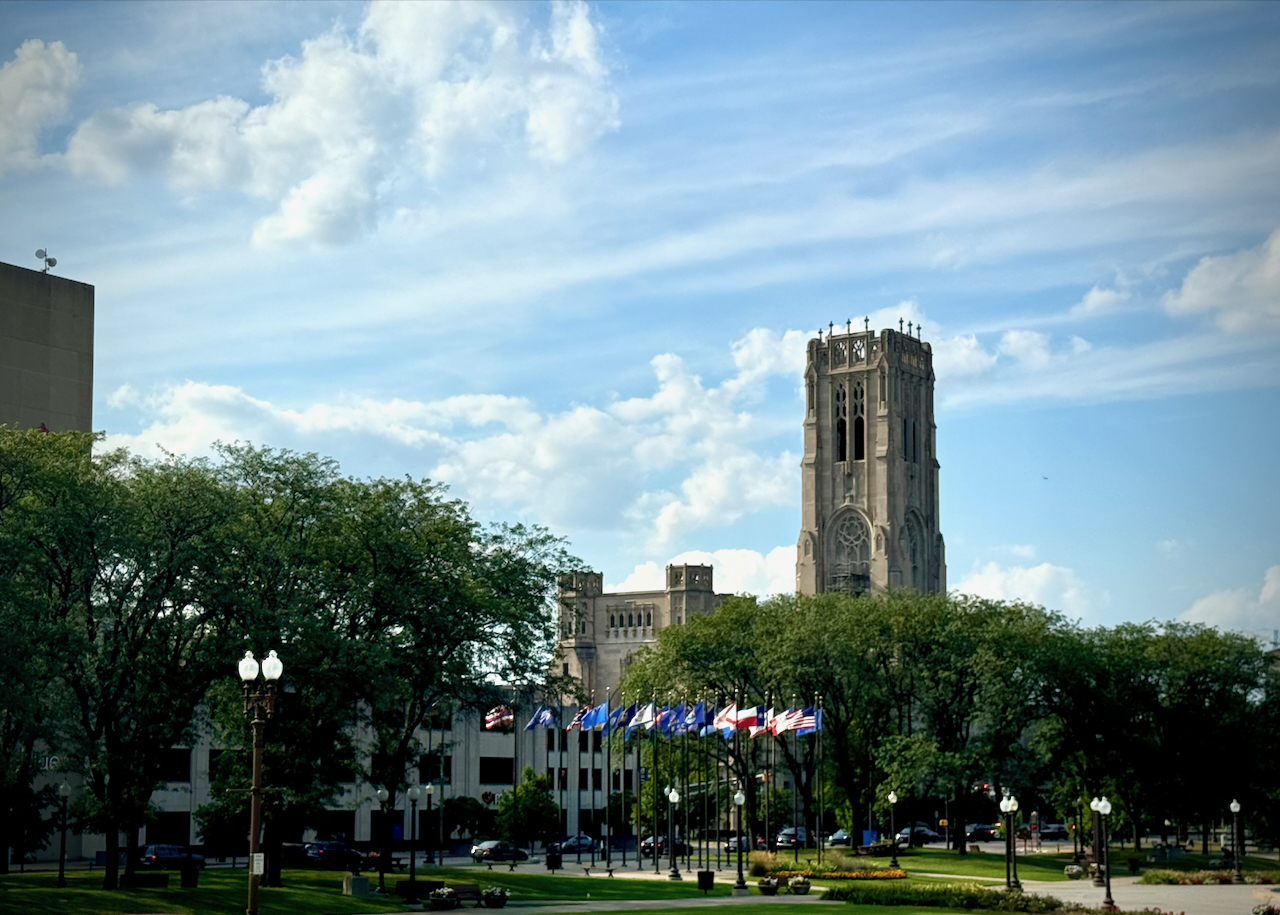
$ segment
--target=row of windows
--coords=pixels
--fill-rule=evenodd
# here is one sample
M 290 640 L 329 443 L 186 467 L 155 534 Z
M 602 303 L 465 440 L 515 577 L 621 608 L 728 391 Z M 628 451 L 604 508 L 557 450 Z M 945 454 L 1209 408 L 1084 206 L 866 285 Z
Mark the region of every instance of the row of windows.
M 621 613 L 615 614 L 611 613 L 609 619 L 609 628 L 631 628 L 639 626 L 643 626 L 648 627 L 652 626 L 652 612 L 647 612 L 643 614 L 628 612 L 625 616 Z M 640 621 L 643 616 L 643 622 Z
M 612 776 L 612 791 L 632 790 L 634 785 L 634 774 L 630 769 L 623 772 L 613 771 Z M 548 772 L 551 789 L 568 790 L 572 787 L 568 780 L 569 769 L 562 767 Z M 603 787 L 603 773 L 600 768 L 590 769 L 590 780 L 592 789 L 600 791 Z M 585 766 L 579 769 L 577 785 L 584 791 L 588 781 L 588 770 Z

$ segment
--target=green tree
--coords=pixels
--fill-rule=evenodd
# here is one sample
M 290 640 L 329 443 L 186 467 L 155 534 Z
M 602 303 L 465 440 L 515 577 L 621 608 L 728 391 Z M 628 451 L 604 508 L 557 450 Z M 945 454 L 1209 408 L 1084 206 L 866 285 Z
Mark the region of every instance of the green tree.
M 546 776 L 538 773 L 531 767 L 525 767 L 521 782 L 498 798 L 496 823 L 500 836 L 517 845 L 532 845 L 535 841 L 548 842 L 557 838 L 560 828 L 560 810 L 554 799 Z

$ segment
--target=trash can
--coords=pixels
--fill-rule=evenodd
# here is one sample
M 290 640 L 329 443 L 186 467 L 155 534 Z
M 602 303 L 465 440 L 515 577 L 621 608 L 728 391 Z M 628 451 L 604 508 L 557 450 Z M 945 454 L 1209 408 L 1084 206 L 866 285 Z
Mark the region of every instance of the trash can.
M 548 850 L 545 857 L 546 868 L 551 871 L 562 869 L 562 855 L 560 851 L 552 851 Z
M 714 882 L 715 872 L 710 870 L 701 870 L 697 872 L 697 878 L 698 888 L 704 892 L 704 895 L 710 892 L 714 887 Z
M 183 865 L 180 872 L 181 882 L 181 888 L 198 888 L 199 867 L 189 863 Z

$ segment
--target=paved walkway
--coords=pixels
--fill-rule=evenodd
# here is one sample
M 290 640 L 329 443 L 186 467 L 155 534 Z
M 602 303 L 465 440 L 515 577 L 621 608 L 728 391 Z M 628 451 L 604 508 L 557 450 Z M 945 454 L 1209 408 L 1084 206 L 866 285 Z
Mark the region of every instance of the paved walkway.
M 1253 907 L 1262 902 L 1273 902 L 1280 907 L 1280 887 L 1263 885 L 1141 885 L 1136 877 L 1120 877 L 1112 879 L 1112 897 L 1117 906 L 1124 910 L 1159 909 L 1163 911 L 1188 915 L 1249 915 Z M 1094 886 L 1090 880 L 1074 881 L 1023 881 L 1024 892 L 1055 896 L 1062 900 L 1100 907 L 1105 893 L 1104 888 Z

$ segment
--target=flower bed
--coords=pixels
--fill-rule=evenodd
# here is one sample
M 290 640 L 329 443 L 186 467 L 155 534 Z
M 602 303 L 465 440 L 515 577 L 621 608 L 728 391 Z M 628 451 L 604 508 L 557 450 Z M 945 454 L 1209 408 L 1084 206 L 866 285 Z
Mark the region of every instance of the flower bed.
M 1235 872 L 1231 870 L 1177 870 L 1152 868 L 1146 871 L 1137 883 L 1143 884 L 1180 885 L 1207 885 L 1230 884 Z M 1280 871 L 1244 871 L 1242 874 L 1245 884 L 1272 884 L 1280 882 Z
M 1054 897 L 1007 892 L 988 889 L 976 884 L 930 885 L 878 885 L 862 883 L 834 887 L 825 894 L 824 899 L 859 904 L 940 907 L 955 909 L 978 909 L 999 912 L 1022 912 L 1035 914 L 1060 912 L 1064 907 L 1062 901 Z
M 905 870 L 898 868 L 894 869 L 884 868 L 860 868 L 853 870 L 780 870 L 772 872 L 771 876 L 788 880 L 795 877 L 801 877 L 807 879 L 832 880 L 874 880 L 901 879 L 908 876 Z

